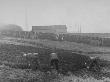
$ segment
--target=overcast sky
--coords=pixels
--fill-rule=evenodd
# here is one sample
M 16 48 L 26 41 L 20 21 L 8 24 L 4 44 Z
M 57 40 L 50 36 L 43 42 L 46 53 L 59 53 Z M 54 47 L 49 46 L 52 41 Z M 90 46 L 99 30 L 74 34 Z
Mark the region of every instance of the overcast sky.
M 70 32 L 78 32 L 79 27 L 83 28 L 82 29 L 82 32 L 110 32 L 110 0 L 0 0 L 0 24 L 11 24 L 9 23 L 13 24 L 13 23 L 21 26 L 26 30 L 32 29 L 31 28 L 31 26 L 34 25 L 54 25 L 65 24 L 69 27 L 68 30 Z M 27 21 L 28 27 L 26 27 L 26 23 L 25 19 L 25 15 L 27 14 Z M 26 11 L 27 13 L 25 13 Z

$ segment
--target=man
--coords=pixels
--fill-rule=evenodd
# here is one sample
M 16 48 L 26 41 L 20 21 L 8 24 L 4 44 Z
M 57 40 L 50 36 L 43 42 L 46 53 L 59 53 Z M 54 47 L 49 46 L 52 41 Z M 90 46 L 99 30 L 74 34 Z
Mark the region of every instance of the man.
M 28 53 L 23 55 L 26 57 L 29 67 L 33 68 L 31 69 L 34 70 L 35 70 L 39 68 L 40 67 L 39 54 L 37 53 Z
M 91 57 L 91 62 L 89 68 L 89 70 L 95 71 L 99 72 L 97 71 L 101 71 L 100 70 L 99 58 L 98 57 Z
M 40 68 L 40 64 L 39 55 L 38 53 L 34 53 L 32 54 L 31 65 L 33 70 L 35 70 L 39 68 Z
M 53 68 L 57 70 L 59 69 L 59 65 L 58 67 L 59 62 L 58 58 L 57 53 L 51 53 L 50 56 L 50 64 L 51 68 Z

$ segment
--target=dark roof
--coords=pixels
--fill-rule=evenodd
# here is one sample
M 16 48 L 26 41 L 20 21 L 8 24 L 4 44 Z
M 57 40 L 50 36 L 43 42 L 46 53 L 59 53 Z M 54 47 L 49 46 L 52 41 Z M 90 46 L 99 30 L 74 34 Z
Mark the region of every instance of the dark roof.
M 66 25 L 51 25 L 49 26 L 32 26 L 33 31 L 34 30 L 37 29 L 41 30 L 40 29 L 44 30 L 53 29 L 67 29 Z
M 46 30 L 47 29 L 53 29 L 51 27 L 47 26 L 32 26 L 32 29 L 40 29 L 38 30 L 42 29 Z
M 53 28 L 60 29 L 67 29 L 66 25 L 52 25 Z

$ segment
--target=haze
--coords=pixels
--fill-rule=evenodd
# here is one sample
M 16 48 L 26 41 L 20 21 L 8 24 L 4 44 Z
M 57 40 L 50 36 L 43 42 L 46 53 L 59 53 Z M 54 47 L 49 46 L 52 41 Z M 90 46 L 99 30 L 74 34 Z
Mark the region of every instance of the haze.
M 31 30 L 31 26 L 43 25 L 59 25 L 66 24 L 68 27 L 68 32 L 78 32 L 79 27 L 81 28 L 82 32 L 102 33 L 109 33 L 110 31 L 110 0 L 0 0 L 0 24 L 16 24 L 22 26 L 24 30 Z

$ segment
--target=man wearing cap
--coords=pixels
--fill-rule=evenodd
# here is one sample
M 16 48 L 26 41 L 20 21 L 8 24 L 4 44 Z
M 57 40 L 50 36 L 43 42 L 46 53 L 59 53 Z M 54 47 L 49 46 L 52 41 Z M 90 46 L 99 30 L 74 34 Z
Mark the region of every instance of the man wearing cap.
M 58 58 L 57 53 L 51 53 L 50 56 L 50 65 L 51 67 L 56 69 L 57 70 L 60 68 L 58 66 L 59 62 Z
M 30 66 L 32 69 L 33 70 L 39 69 L 38 68 L 40 64 L 39 58 L 39 54 L 37 53 L 26 53 L 28 54 L 24 54 L 24 55 L 28 61 L 29 68 Z
M 32 62 L 31 66 L 32 64 L 32 69 L 35 70 L 39 68 L 40 67 L 39 54 L 37 53 L 33 53 L 32 59 L 31 64 Z
M 91 62 L 89 68 L 91 70 L 96 71 L 100 71 L 100 66 L 99 61 L 100 61 L 99 57 L 89 57 L 91 58 Z

